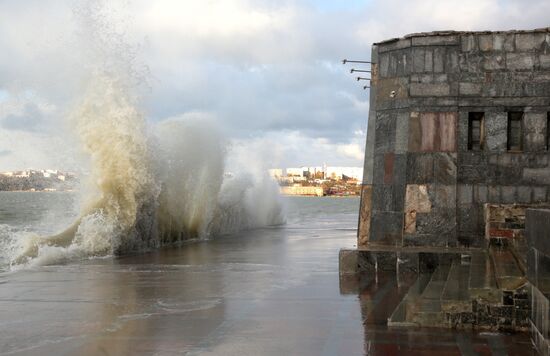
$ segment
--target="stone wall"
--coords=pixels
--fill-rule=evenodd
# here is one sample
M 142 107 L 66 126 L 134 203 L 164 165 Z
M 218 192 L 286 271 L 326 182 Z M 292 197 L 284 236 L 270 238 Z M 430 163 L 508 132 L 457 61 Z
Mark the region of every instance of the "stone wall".
M 532 310 L 530 319 L 532 335 L 534 341 L 540 354 L 545 355 L 550 355 L 550 304 L 549 300 L 550 294 L 550 210 L 536 210 L 528 209 L 526 216 L 526 233 L 528 249 L 527 258 L 527 276 L 530 283 L 530 295 Z
M 548 29 L 518 32 L 441 32 L 412 35 L 375 44 L 372 53 L 372 77 L 361 213 L 359 228 L 358 245 L 409 246 L 485 246 L 484 204 L 536 204 L 550 201 L 550 165 L 547 147 L 547 125 L 550 109 L 550 33 Z M 468 125 L 470 112 L 484 112 L 484 148 L 479 151 L 468 151 Z M 509 151 L 507 146 L 508 130 L 508 112 L 523 111 L 522 151 Z

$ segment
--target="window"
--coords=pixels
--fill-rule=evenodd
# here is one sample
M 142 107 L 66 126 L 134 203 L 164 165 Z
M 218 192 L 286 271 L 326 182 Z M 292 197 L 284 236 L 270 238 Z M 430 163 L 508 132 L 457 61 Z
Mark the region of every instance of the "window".
M 468 129 L 468 150 L 478 151 L 483 150 L 484 132 L 484 127 L 483 123 L 484 113 L 482 112 L 469 112 Z
M 523 127 L 522 126 L 523 112 L 508 112 L 508 128 L 507 147 L 509 151 L 522 151 L 522 131 Z

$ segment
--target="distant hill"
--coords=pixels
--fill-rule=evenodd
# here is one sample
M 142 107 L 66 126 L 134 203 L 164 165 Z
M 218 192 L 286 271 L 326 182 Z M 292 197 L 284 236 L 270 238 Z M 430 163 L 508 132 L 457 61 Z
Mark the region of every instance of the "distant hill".
M 74 189 L 78 182 L 75 176 L 63 176 L 54 175 L 46 177 L 42 174 L 30 174 L 27 176 L 15 176 L 1 175 L 0 173 L 0 191 L 46 191 L 44 190 L 53 191 L 65 191 Z M 62 179 L 58 178 L 62 176 Z

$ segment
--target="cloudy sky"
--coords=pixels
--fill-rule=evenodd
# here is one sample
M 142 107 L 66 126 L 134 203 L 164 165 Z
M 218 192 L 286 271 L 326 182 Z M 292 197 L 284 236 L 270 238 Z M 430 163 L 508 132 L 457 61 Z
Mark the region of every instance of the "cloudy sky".
M 341 59 L 370 59 L 370 45 L 374 42 L 415 32 L 438 30 L 493 30 L 526 29 L 549 26 L 550 1 L 546 0 L 464 0 L 460 1 L 430 0 L 318 0 L 127 0 L 118 2 L 110 1 L 103 13 L 128 46 L 116 50 L 131 52 L 132 57 L 145 74 L 140 103 L 150 125 L 170 117 L 193 116 L 214 118 L 233 143 L 262 153 L 268 166 L 329 165 L 361 165 L 368 108 L 368 94 L 341 63 Z M 92 52 L 94 32 L 86 34 L 86 8 L 81 1 L 42 0 L 14 1 L 0 0 L 0 170 L 39 168 L 75 169 L 78 165 L 78 141 L 72 134 L 66 116 L 83 90 L 82 81 Z

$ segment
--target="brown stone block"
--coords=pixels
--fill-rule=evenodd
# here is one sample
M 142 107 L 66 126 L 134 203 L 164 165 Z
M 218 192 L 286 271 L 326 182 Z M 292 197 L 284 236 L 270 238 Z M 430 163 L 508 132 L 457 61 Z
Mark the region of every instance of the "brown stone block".
M 411 184 L 407 186 L 406 190 L 405 211 L 407 212 L 414 211 L 422 213 L 426 213 L 431 212 L 432 204 L 428 193 L 428 189 L 427 185 L 417 185 Z
M 368 244 L 370 233 L 371 220 L 372 210 L 372 185 L 363 185 L 361 193 L 361 200 L 360 213 L 358 233 L 358 246 L 365 246 Z
M 435 150 L 435 146 L 437 129 L 437 113 L 413 113 L 411 116 L 411 120 L 409 126 L 409 151 L 416 152 L 432 152 Z
M 425 112 L 421 113 L 411 113 L 409 125 L 409 152 L 456 152 L 457 143 L 456 135 L 458 114 L 455 112 L 442 112 L 438 113 L 432 112 Z
M 456 152 L 456 134 L 457 118 L 458 114 L 455 112 L 450 112 L 446 113 L 439 113 L 439 130 L 438 134 L 439 142 L 439 150 L 449 152 Z
M 384 156 L 384 184 L 391 184 L 393 180 L 393 174 L 395 158 L 395 154 L 393 153 L 386 153 Z
M 406 192 L 405 205 L 404 232 L 410 234 L 416 233 L 417 213 L 427 213 L 431 211 L 432 207 L 432 203 L 429 197 L 427 185 L 412 185 L 407 185 Z
M 419 152 L 422 144 L 422 128 L 420 120 L 420 113 L 416 112 L 412 112 L 410 117 L 409 128 L 409 137 L 408 141 L 409 147 L 409 151 L 414 152 Z
M 420 117 L 421 137 L 422 137 L 421 142 L 420 151 L 431 152 L 436 150 L 436 145 L 437 123 L 438 125 L 437 116 L 435 113 L 421 113 Z
M 417 212 L 415 211 L 410 211 L 405 213 L 405 217 L 404 230 L 405 233 L 412 234 L 416 232 L 416 218 Z
M 489 236 L 492 237 L 514 238 L 514 231 L 509 229 L 489 229 Z

